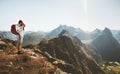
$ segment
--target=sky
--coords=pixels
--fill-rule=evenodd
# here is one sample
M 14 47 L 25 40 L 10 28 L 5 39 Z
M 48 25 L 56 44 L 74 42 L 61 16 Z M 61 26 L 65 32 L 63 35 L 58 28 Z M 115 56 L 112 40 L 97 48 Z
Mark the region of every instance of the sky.
M 20 19 L 26 24 L 25 30 L 28 31 L 46 31 L 44 32 L 50 31 L 55 28 L 59 26 L 60 24 L 64 25 L 65 24 L 69 26 L 71 26 L 82 29 L 86 31 L 92 31 L 97 28 L 99 29 L 103 29 L 106 27 L 110 28 L 111 29 L 115 29 L 120 30 L 120 0 L 0 0 L 0 30 L 7 30 L 9 31 L 12 24 L 17 24 Z

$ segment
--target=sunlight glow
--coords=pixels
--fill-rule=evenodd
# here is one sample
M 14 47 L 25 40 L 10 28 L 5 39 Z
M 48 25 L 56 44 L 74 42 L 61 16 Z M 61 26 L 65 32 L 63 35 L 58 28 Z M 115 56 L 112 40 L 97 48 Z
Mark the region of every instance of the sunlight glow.
M 87 0 L 84 0 L 84 12 L 86 16 L 87 14 Z

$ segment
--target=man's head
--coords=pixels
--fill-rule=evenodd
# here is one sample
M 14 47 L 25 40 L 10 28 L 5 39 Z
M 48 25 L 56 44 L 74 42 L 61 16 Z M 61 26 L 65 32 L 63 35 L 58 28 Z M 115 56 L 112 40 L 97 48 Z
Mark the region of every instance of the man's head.
M 18 24 L 20 24 L 20 26 L 23 26 L 24 24 L 22 20 L 20 20 L 19 19 Z

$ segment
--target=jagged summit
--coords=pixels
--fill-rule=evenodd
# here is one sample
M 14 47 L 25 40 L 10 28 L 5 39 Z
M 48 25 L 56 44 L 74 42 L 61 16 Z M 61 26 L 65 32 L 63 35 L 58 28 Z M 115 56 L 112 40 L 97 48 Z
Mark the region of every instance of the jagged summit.
M 91 32 L 90 36 L 91 38 L 89 39 L 94 39 L 98 37 L 100 34 L 101 36 L 102 30 L 98 29 L 96 29 L 92 32 Z
M 66 30 L 62 30 L 62 31 L 59 35 L 69 34 L 70 33 Z
M 61 36 L 67 36 L 71 37 L 72 35 L 66 30 L 62 30 L 62 32 L 58 35 Z
M 64 29 L 68 27 L 66 24 L 62 25 L 61 23 L 59 26 L 59 28 L 63 28 Z M 70 26 L 69 25 L 69 27 L 70 27 Z
M 101 32 L 101 30 L 100 29 L 96 29 L 92 32 L 95 33 Z
M 102 35 L 107 35 L 105 36 L 109 35 L 107 36 L 113 36 L 112 33 L 109 28 L 107 28 L 107 27 L 103 30 Z

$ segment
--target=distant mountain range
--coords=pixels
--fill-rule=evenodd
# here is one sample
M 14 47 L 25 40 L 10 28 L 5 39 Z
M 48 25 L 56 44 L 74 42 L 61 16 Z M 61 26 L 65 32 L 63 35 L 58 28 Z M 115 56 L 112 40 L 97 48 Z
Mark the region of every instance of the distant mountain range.
M 42 39 L 43 37 L 46 38 L 54 36 L 58 36 L 58 34 L 60 34 L 63 30 L 67 30 L 72 36 L 76 36 L 78 39 L 83 40 L 87 40 L 92 39 L 92 40 L 98 37 L 102 32 L 103 31 L 99 29 L 95 29 L 93 32 L 89 32 L 83 31 L 83 30 L 79 28 L 75 28 L 71 26 L 63 25 L 61 25 L 59 26 L 51 31 L 52 32 L 46 32 L 48 33 L 40 31 L 36 32 L 33 32 L 34 33 L 37 35 L 38 33 L 38 36 L 41 35 L 39 36 L 43 35 Z M 13 40 L 17 40 L 16 36 L 14 35 L 9 31 L 0 31 L 0 36 L 3 38 L 5 38 Z M 120 30 L 111 30 L 111 31 L 113 35 L 118 41 L 119 43 L 120 41 Z M 27 31 L 26 33 L 25 31 L 25 36 L 31 34 L 32 32 L 33 31 Z
M 89 32 L 83 31 L 83 30 L 79 28 L 75 28 L 71 26 L 63 25 L 62 25 L 58 26 L 58 27 L 54 29 L 46 35 L 47 39 L 49 37 L 55 36 L 59 36 L 57 35 L 64 30 L 67 30 L 72 36 L 76 36 L 78 39 L 83 40 L 87 40 L 92 39 L 92 40 L 96 38 L 100 35 L 101 35 L 102 31 L 103 30 L 97 29 L 96 28 L 93 32 Z M 119 41 L 120 41 L 120 30 L 111 30 L 112 33 L 115 38 Z
M 23 46 L 29 45 L 32 44 L 30 45 L 35 45 L 39 43 L 44 37 L 45 39 L 45 37 L 47 33 L 45 32 L 40 31 L 36 32 L 30 31 L 28 31 L 24 33 L 23 44 Z M 12 40 L 16 41 L 17 39 L 16 35 L 13 34 L 9 31 L 0 31 L 0 34 L 1 38 L 9 39 Z
M 39 32 L 26 32 L 23 39 L 23 46 L 31 45 L 35 45 L 39 43 L 40 43 L 41 40 L 45 38 L 46 33 L 41 31 L 37 31 Z
M 96 60 L 101 60 L 99 59 L 103 60 L 102 59 L 106 61 L 120 61 L 119 57 L 120 55 L 119 56 L 120 50 L 120 46 L 119 41 L 120 43 L 119 39 L 120 41 L 120 31 L 118 30 L 111 30 L 107 28 L 106 28 L 103 30 L 97 29 L 92 32 L 86 32 L 80 29 L 81 28 L 76 28 L 69 26 L 64 25 L 60 25 L 60 26 L 50 32 L 45 36 L 47 37 L 51 37 L 58 36 L 60 32 L 64 31 L 66 31 L 64 30 L 69 31 L 64 33 L 69 33 L 71 35 L 76 37 L 80 40 L 85 41 L 91 40 L 91 42 L 90 46 L 87 46 L 86 44 L 89 53 L 90 51 L 91 53 L 91 55 L 95 56 Z
M 76 36 L 80 39 L 84 39 L 85 37 L 85 32 L 79 28 L 75 28 L 70 26 L 64 25 L 60 25 L 60 26 L 54 29 L 46 35 L 47 39 L 49 37 L 55 36 L 59 36 L 57 35 L 60 34 L 63 30 L 67 30 L 72 36 Z
M 17 40 L 16 35 L 13 34 L 9 31 L 0 31 L 0 34 L 1 38 L 4 38 L 12 40 Z

